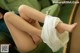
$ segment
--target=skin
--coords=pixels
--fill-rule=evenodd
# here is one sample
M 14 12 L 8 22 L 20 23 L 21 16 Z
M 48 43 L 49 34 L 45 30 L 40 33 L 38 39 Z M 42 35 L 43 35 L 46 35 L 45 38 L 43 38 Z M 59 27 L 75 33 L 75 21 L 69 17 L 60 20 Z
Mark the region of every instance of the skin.
M 21 5 L 18 10 L 20 15 L 20 16 L 17 15 L 12 12 L 9 12 L 5 13 L 4 18 L 6 24 L 11 34 L 11 36 L 12 36 L 15 43 L 19 51 L 23 53 L 26 52 L 30 51 L 34 49 L 38 46 L 38 44 L 42 42 L 41 35 L 41 30 L 42 30 L 39 24 L 39 22 L 44 23 L 45 17 L 46 15 L 30 7 L 25 5 Z M 76 27 L 77 23 L 75 23 L 71 25 L 63 23 L 59 23 L 56 27 L 56 30 L 57 28 L 58 32 L 63 33 L 61 32 L 67 31 L 72 32 L 75 27 Z

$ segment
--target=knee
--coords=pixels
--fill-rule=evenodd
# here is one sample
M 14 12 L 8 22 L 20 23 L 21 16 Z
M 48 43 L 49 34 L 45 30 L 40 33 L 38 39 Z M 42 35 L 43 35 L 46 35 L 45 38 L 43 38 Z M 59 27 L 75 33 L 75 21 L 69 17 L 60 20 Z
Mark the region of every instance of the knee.
M 18 9 L 19 13 L 23 13 L 25 10 L 26 5 L 20 5 L 20 7 Z
M 10 17 L 13 16 L 14 13 L 12 12 L 8 12 L 4 14 L 4 20 L 9 20 Z

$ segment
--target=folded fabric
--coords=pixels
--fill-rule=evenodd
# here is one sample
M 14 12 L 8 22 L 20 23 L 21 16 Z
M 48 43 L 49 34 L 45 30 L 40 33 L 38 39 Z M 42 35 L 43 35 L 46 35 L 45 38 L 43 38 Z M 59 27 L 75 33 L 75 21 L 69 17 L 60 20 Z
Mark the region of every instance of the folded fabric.
M 52 50 L 54 52 L 58 51 L 59 49 L 65 46 L 66 46 L 66 45 L 69 40 L 69 33 L 66 31 L 62 32 L 64 33 L 60 33 L 56 30 L 55 26 L 56 27 L 58 23 L 63 22 L 57 17 L 53 17 L 49 15 L 46 15 L 43 28 L 42 29 L 41 37 L 44 43 L 46 43 Z

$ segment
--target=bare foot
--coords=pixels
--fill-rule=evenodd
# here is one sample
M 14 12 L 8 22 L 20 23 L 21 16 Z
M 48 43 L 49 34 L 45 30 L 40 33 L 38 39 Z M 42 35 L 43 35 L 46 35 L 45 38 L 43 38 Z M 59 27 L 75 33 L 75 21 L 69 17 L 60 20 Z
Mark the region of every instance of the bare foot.
M 69 32 L 71 32 L 76 28 L 77 24 L 78 23 L 73 23 L 75 24 L 70 25 L 69 30 Z
M 77 25 L 77 23 L 75 23 L 71 25 L 63 23 L 59 23 L 56 28 L 59 33 L 63 33 L 65 31 L 72 32 L 75 28 Z

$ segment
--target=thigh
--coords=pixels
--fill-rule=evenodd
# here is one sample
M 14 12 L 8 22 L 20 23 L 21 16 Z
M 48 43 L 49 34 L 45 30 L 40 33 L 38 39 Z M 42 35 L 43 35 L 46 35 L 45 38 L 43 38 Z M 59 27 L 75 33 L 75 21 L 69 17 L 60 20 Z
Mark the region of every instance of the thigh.
M 20 12 L 19 13 L 21 18 L 23 19 L 30 24 L 39 29 L 41 29 L 40 25 L 38 21 L 26 16 L 24 13 Z
M 20 51 L 27 51 L 25 52 L 30 51 L 36 48 L 37 45 L 35 45 L 32 39 L 29 34 L 25 32 L 20 30 L 11 24 L 9 22 L 5 21 L 8 28 L 10 32 L 15 43 L 17 47 Z
M 20 13 L 21 18 L 23 19 L 34 27 L 40 30 L 41 30 L 41 27 L 38 21 L 30 18 L 25 15 L 22 13 Z M 38 44 L 42 41 L 41 38 L 36 35 L 30 34 L 31 35 L 33 40 L 34 40 L 35 44 Z
M 39 11 L 30 7 L 26 5 L 21 5 L 19 8 L 19 13 L 21 13 L 27 16 L 28 17 L 33 18 L 31 19 L 37 20 L 43 23 L 46 15 Z
M 6 20 L 10 23 L 12 24 L 17 28 L 28 33 L 36 35 L 40 35 L 41 34 L 41 30 L 38 29 L 30 24 L 24 20 L 19 16 L 18 16 L 15 14 L 11 12 L 9 12 L 4 15 L 4 20 Z

